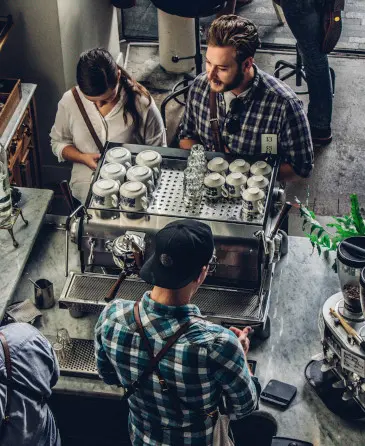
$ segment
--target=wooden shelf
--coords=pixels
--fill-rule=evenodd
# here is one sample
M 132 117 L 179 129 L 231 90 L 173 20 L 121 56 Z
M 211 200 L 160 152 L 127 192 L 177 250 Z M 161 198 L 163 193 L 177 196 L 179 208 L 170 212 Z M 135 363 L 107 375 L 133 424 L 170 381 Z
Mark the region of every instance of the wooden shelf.
M 10 31 L 14 24 L 11 15 L 7 15 L 9 16 L 0 16 L 0 52 L 8 37 Z

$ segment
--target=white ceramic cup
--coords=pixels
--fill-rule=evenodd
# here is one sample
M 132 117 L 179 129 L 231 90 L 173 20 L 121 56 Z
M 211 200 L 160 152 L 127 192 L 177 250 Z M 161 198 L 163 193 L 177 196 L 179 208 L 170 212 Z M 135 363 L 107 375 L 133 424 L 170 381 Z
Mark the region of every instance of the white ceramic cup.
M 244 216 L 257 216 L 262 214 L 264 210 L 264 202 L 265 194 L 260 188 L 255 187 L 253 188 L 249 188 L 242 191 L 242 212 Z
M 118 195 L 119 189 L 119 184 L 115 180 L 111 179 L 99 179 L 92 185 L 93 199 L 96 207 L 101 208 L 109 209 L 118 207 L 119 199 Z
M 252 165 L 250 169 L 251 175 L 256 175 L 254 176 L 262 175 L 268 178 L 272 177 L 271 176 L 272 169 L 270 165 L 264 161 L 258 161 Z
M 220 173 L 214 172 L 207 175 L 204 179 L 204 186 L 205 194 L 206 198 L 213 201 L 223 197 L 228 198 L 228 192 L 225 186 L 225 178 Z
M 121 185 L 124 181 L 126 173 L 126 169 L 124 165 L 117 163 L 107 163 L 102 166 L 100 170 L 100 178 L 105 179 L 112 179 L 116 181 Z
M 243 174 L 240 172 L 233 172 L 226 177 L 226 187 L 228 191 L 229 197 L 230 198 L 237 198 L 241 197 L 241 188 L 245 188 L 247 181 L 247 177 Z
M 157 181 L 160 175 L 162 158 L 161 154 L 159 152 L 152 150 L 145 150 L 141 152 L 136 156 L 136 164 L 142 166 L 146 166 L 151 168 L 153 172 L 155 180 Z
M 238 158 L 231 162 L 229 166 L 229 170 L 231 173 L 236 172 L 240 172 L 245 175 L 248 176 L 250 169 L 250 164 L 246 161 L 243 159 L 238 159 Z
M 128 181 L 121 185 L 119 193 L 120 193 L 120 208 L 127 211 L 132 211 L 147 210 L 148 204 L 147 193 L 147 189 L 145 184 L 141 182 L 137 181 Z
M 124 147 L 115 147 L 109 150 L 108 150 L 106 154 L 105 159 L 108 163 L 117 163 L 122 164 L 128 169 L 130 168 L 132 164 L 130 151 Z
M 269 182 L 268 178 L 265 177 L 261 175 L 254 175 L 249 178 L 247 182 L 247 188 L 256 187 L 257 187 L 265 192 L 266 195 L 266 193 L 268 188 Z
M 145 184 L 147 188 L 148 194 L 152 194 L 155 188 L 153 171 L 150 167 L 137 165 L 132 167 L 127 171 L 127 180 L 130 181 L 139 181 Z
M 207 166 L 209 171 L 213 173 L 215 172 L 225 176 L 228 170 L 229 164 L 224 158 L 220 157 L 216 157 L 214 158 L 208 162 Z

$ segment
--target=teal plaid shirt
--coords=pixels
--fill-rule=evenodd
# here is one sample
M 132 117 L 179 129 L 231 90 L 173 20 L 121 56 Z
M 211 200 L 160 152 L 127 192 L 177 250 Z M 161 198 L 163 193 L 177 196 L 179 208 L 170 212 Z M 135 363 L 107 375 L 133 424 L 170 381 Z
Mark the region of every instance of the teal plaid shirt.
M 155 355 L 163 348 L 167 339 L 171 336 L 186 322 L 193 319 L 193 323 L 160 361 L 159 366 L 161 374 L 169 386 L 177 391 L 179 398 L 197 410 L 190 410 L 181 404 L 183 418 L 177 418 L 175 407 L 168 392 L 161 392 L 161 386 L 155 373 L 151 374 L 142 384 L 141 388 L 129 398 L 130 413 L 129 420 L 130 435 L 133 445 L 212 445 L 213 421 L 208 417 L 196 430 L 192 426 L 197 416 L 197 411 L 210 412 L 216 408 L 223 392 L 231 419 L 239 419 L 251 413 L 257 405 L 256 387 L 245 363 L 243 348 L 235 335 L 227 329 L 202 319 L 198 307 L 192 304 L 176 307 L 163 305 L 156 302 L 146 293 L 139 304 L 141 320 Z M 148 352 L 143 348 L 133 313 L 134 301 L 116 300 L 105 308 L 96 325 L 95 340 L 97 365 L 100 376 L 107 384 L 121 384 L 126 387 L 139 377 L 149 362 Z

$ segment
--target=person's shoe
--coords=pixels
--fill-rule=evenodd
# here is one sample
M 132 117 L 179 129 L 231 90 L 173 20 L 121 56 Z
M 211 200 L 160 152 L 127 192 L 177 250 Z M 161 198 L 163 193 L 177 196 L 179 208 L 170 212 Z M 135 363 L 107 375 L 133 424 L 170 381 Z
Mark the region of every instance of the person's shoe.
M 236 7 L 241 7 L 249 4 L 252 3 L 253 0 L 236 0 Z
M 323 20 L 324 36 L 322 43 L 322 52 L 328 54 L 334 49 L 340 38 L 342 30 L 342 22 L 341 13 L 344 9 L 345 4 L 344 0 L 335 0 L 333 6 L 330 11 L 325 11 L 323 16 Z
M 317 147 L 320 146 L 325 146 L 331 143 L 332 142 L 332 138 L 331 129 L 322 129 L 311 127 L 311 133 L 313 145 Z

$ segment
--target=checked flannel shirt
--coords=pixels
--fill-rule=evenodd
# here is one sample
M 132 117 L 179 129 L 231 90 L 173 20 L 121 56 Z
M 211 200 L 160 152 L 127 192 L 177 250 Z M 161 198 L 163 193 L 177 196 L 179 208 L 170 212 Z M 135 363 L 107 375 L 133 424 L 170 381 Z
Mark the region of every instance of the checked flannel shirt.
M 143 327 L 156 355 L 163 347 L 167 339 L 171 336 L 187 321 L 193 319 L 194 323 L 169 350 L 159 363 L 160 373 L 167 383 L 176 390 L 180 398 L 198 411 L 203 409 L 209 413 L 216 408 L 223 391 L 231 419 L 238 419 L 250 414 L 257 406 L 257 396 L 255 382 L 251 377 L 245 362 L 243 348 L 235 335 L 227 329 L 202 319 L 198 307 L 192 304 L 176 307 L 159 304 L 150 298 L 149 293 L 145 293 L 139 304 L 141 320 Z M 129 398 L 130 413 L 129 418 L 129 430 L 133 445 L 154 445 L 165 446 L 212 445 L 213 422 L 211 418 L 200 417 L 199 429 L 188 427 L 197 420 L 197 413 L 182 406 L 183 417 L 179 419 L 176 415 L 176 410 L 167 392 L 162 392 L 157 376 L 154 372 L 142 383 L 142 387 Z M 96 324 L 95 341 L 97 365 L 100 376 L 107 384 L 121 384 L 127 386 L 139 377 L 149 362 L 147 351 L 143 348 L 133 313 L 134 302 L 126 300 L 116 300 L 105 308 Z
M 308 121 L 302 103 L 291 89 L 283 82 L 264 72 L 254 65 L 255 73 L 250 90 L 247 95 L 240 99 L 242 103 L 238 114 L 233 114 L 231 109 L 226 113 L 224 94 L 217 93 L 217 110 L 221 134 L 224 143 L 232 153 L 239 155 L 257 155 L 266 152 L 262 148 L 261 135 L 277 135 L 277 152 L 282 158 L 282 162 L 290 164 L 293 168 L 296 174 L 302 177 L 308 177 L 313 167 L 313 149 Z M 212 150 L 214 146 L 210 121 L 209 94 L 210 88 L 206 73 L 202 73 L 195 79 L 190 89 L 184 114 L 180 127 L 180 139 L 186 138 L 199 140 L 206 150 Z M 227 123 L 233 118 L 239 120 L 241 130 L 231 135 L 227 130 Z

